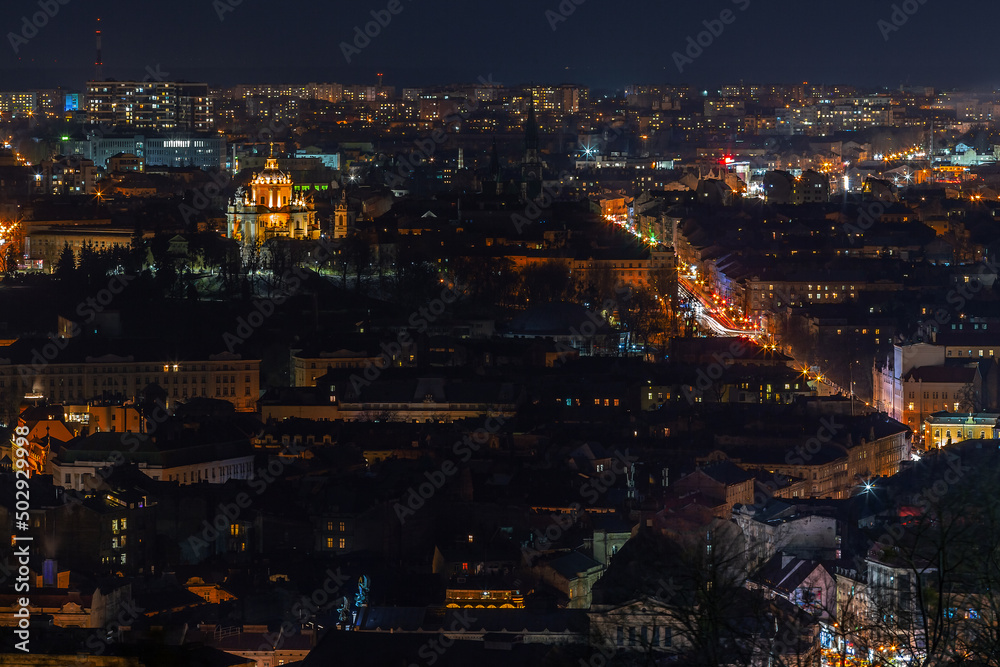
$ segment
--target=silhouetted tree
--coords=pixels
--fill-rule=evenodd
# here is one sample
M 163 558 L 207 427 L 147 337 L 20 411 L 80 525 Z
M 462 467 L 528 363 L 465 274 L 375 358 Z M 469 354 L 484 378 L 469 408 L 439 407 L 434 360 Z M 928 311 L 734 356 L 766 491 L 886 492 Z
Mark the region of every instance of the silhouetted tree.
M 58 279 L 64 283 L 68 283 L 76 277 L 76 260 L 72 249 L 67 242 L 64 247 L 57 262 L 55 273 Z
M 526 266 L 520 273 L 520 294 L 523 300 L 529 305 L 535 305 L 568 299 L 572 294 L 571 275 L 566 264 L 551 260 L 544 263 Z

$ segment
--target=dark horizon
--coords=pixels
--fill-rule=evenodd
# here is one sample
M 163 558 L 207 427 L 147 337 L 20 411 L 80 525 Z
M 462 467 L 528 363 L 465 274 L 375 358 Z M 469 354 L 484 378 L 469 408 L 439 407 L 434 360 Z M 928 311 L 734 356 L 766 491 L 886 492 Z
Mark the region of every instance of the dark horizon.
M 134 12 L 134 5 L 114 0 L 101 6 L 105 77 L 143 80 L 149 66 L 170 74 L 170 78 L 203 81 L 213 85 L 297 82 L 368 83 L 383 71 L 386 84 L 399 88 L 476 81 L 482 76 L 503 83 L 574 83 L 597 89 L 619 89 L 632 83 L 685 84 L 708 88 L 724 83 L 835 83 L 867 87 L 932 86 L 938 89 L 996 87 L 1000 55 L 977 48 L 991 38 L 990 26 L 1000 20 L 1000 5 L 972 0 L 945 5 L 912 1 L 917 10 L 898 26 L 890 24 L 896 2 L 843 0 L 833 9 L 777 0 L 763 7 L 760 0 L 722 0 L 671 7 L 626 1 L 611 17 L 601 4 L 582 3 L 568 17 L 557 14 L 559 2 L 531 3 L 526 0 L 511 0 L 500 14 L 481 15 L 482 8 L 448 0 L 428 9 L 400 0 L 402 9 L 348 62 L 342 44 L 352 42 L 356 29 L 388 6 L 383 1 L 349 7 L 318 6 L 299 0 L 284 3 L 281 16 L 248 0 L 222 13 L 217 5 L 228 0 L 179 0 L 163 15 Z M 5 37 L 0 53 L 0 89 L 61 86 L 75 89 L 94 76 L 94 33 L 98 12 L 80 2 L 63 5 L 31 39 L 21 42 L 24 18 L 39 12 L 38 1 L 15 0 L 0 8 L 0 27 Z M 717 31 L 701 54 L 679 66 L 675 52 L 687 58 L 689 40 L 714 25 Z M 962 44 L 943 52 L 926 48 L 950 34 L 962 34 Z M 728 24 L 716 22 L 728 11 Z

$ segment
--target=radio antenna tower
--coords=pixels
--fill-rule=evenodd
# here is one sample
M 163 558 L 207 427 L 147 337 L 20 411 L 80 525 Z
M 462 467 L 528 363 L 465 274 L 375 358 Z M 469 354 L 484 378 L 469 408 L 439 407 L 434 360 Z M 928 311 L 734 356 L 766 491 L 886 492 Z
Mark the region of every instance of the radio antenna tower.
M 96 42 L 95 76 L 97 81 L 104 81 L 103 70 L 102 45 L 102 39 L 100 27 L 101 18 L 97 18 Z

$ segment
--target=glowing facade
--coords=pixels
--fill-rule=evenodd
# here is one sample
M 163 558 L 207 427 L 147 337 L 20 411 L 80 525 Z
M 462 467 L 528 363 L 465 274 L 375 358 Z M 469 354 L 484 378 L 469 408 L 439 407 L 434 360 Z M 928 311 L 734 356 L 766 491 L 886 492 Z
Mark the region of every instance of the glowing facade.
M 229 237 L 246 242 L 255 240 L 266 241 L 271 238 L 282 237 L 293 239 L 318 239 L 321 234 L 317 225 L 314 204 L 302 195 L 293 193 L 293 179 L 278 168 L 277 161 L 273 156 L 267 160 L 263 171 L 253 177 L 248 190 L 240 188 L 228 208 L 227 231 Z

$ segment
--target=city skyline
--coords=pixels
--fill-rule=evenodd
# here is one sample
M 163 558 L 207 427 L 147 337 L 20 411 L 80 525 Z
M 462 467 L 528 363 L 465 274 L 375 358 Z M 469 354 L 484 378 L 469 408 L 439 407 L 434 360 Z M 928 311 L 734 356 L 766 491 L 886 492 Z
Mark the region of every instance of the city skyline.
M 95 667 L 330 667 L 510 667 L 989 667 L 1000 649 L 1000 208 L 1000 57 L 988 49 L 1000 5 L 909 0 L 835 2 L 516 0 L 500 5 L 402 0 L 337 5 L 226 0 L 100 4 L 100 20 L 81 0 L 7 0 L 0 16 L 0 242 L 0 523 L 12 537 L 0 541 L 0 665 Z

